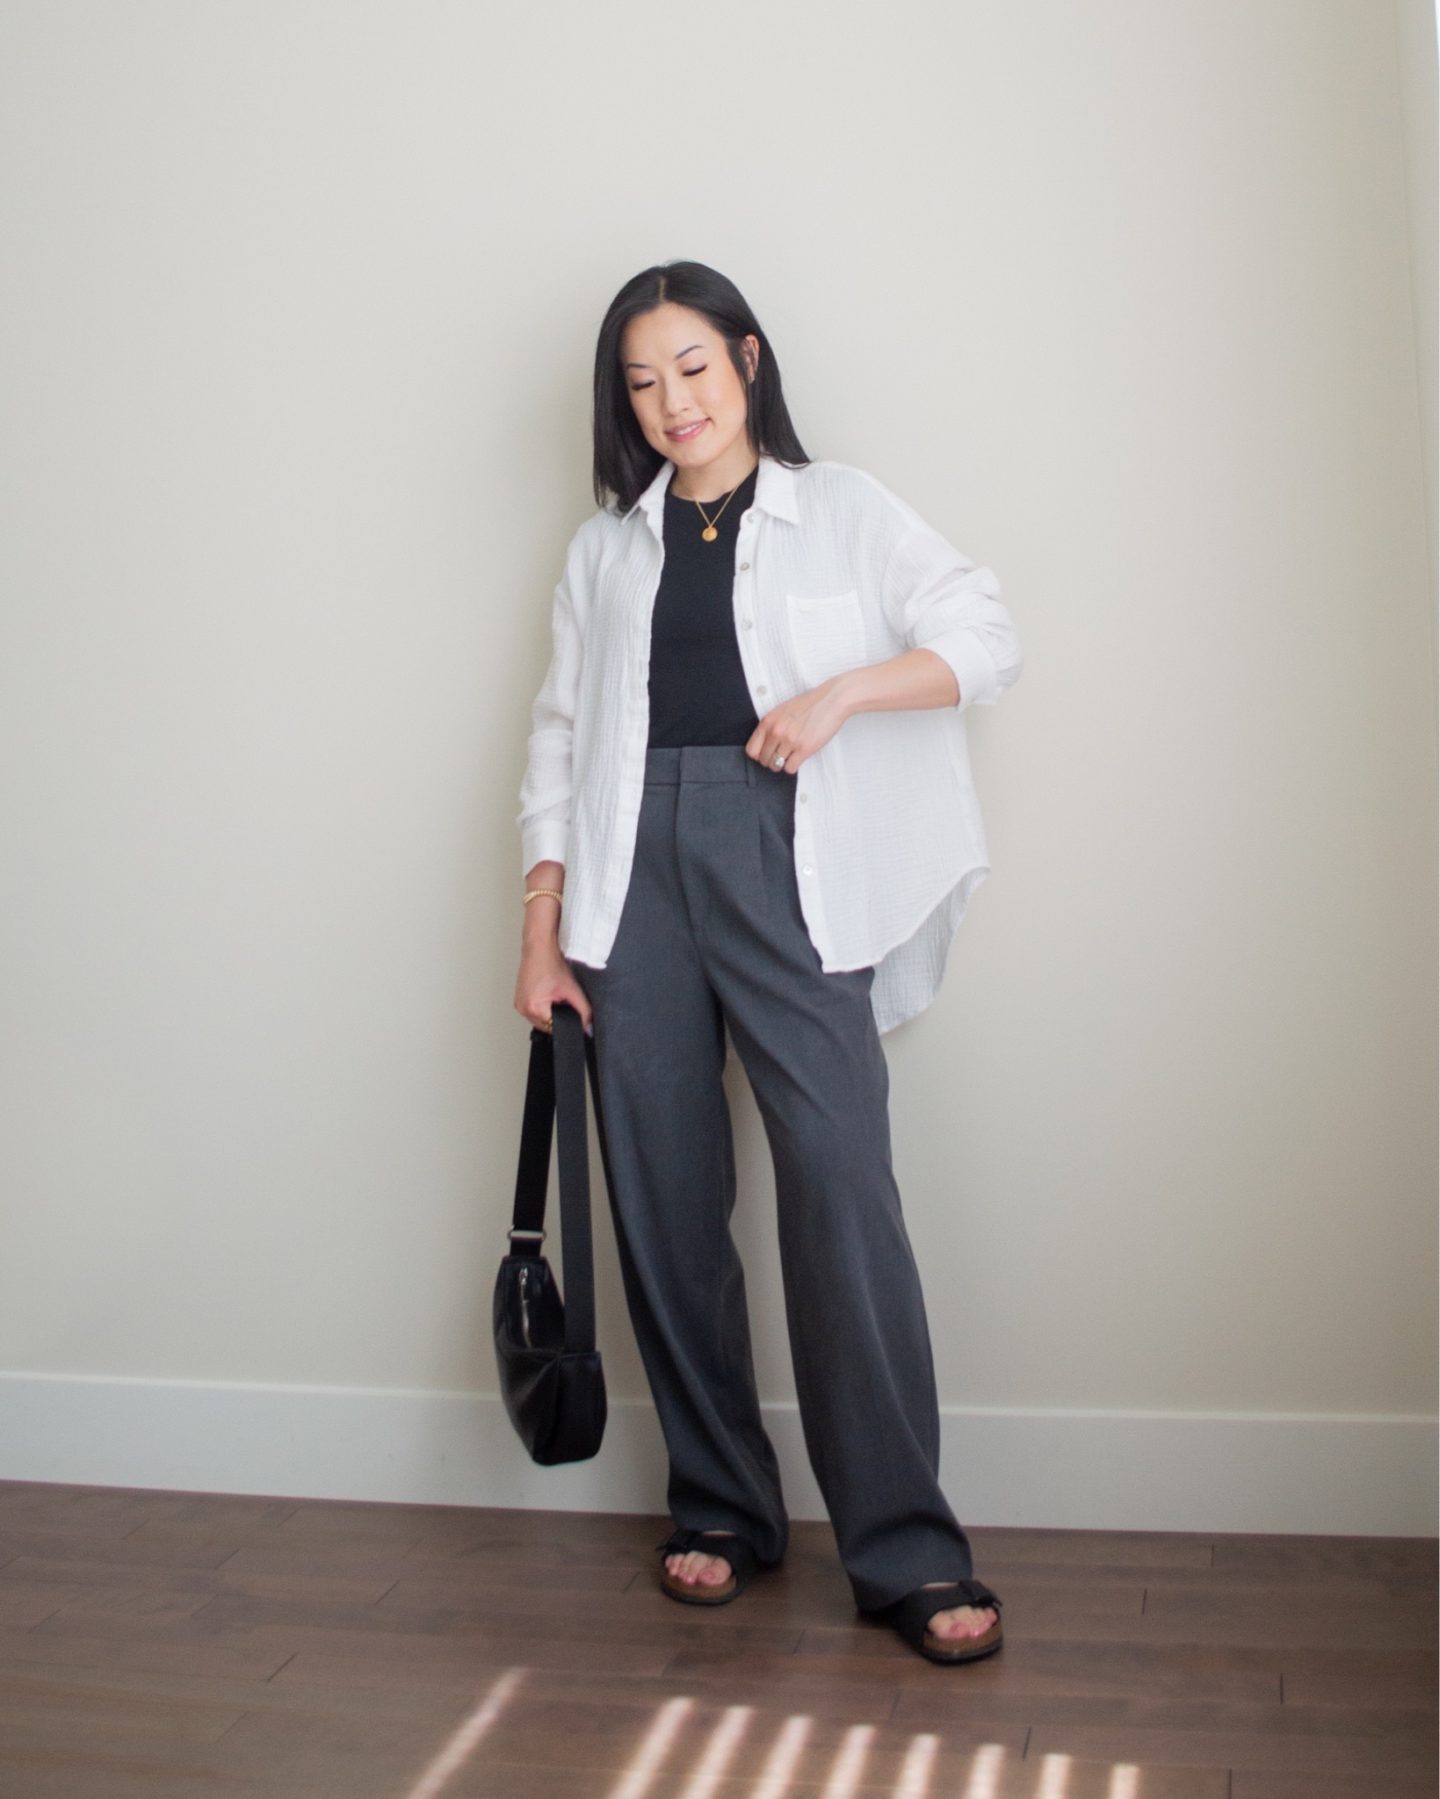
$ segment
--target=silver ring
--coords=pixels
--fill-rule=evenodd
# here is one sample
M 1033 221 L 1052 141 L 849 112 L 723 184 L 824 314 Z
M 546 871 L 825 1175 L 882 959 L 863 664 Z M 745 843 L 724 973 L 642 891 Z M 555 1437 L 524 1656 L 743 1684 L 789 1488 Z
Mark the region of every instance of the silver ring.
M 776 755 L 773 759 L 773 766 L 780 767 L 785 763 L 788 752 Z

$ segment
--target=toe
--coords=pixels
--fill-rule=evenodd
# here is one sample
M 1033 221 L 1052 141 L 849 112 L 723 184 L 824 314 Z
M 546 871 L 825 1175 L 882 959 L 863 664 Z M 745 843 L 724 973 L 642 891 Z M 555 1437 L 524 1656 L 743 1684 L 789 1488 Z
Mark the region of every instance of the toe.
M 690 1551 L 683 1554 L 667 1557 L 666 1565 L 673 1577 L 688 1585 L 716 1586 L 723 1583 L 729 1577 L 730 1569 L 728 1563 L 700 1551 Z
M 685 1552 L 675 1552 L 665 1557 L 665 1567 L 672 1578 L 690 1586 L 714 1587 L 725 1584 L 731 1577 L 733 1570 L 730 1561 L 722 1556 L 693 1549 Z M 705 1531 L 702 1535 L 718 1538 L 732 1537 L 735 1533 L 730 1531 Z
M 937 1613 L 929 1620 L 929 1628 L 932 1634 L 942 1637 L 962 1638 L 982 1634 L 994 1624 L 996 1615 L 992 1608 L 958 1607 Z

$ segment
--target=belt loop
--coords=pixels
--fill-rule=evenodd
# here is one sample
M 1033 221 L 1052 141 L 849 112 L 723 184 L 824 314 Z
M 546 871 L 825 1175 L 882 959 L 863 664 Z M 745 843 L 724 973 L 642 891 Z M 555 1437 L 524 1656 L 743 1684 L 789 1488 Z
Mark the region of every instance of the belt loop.
M 744 758 L 745 763 L 747 783 L 753 787 L 758 784 L 759 766 L 755 759 L 746 754 L 742 746 L 741 753 Z

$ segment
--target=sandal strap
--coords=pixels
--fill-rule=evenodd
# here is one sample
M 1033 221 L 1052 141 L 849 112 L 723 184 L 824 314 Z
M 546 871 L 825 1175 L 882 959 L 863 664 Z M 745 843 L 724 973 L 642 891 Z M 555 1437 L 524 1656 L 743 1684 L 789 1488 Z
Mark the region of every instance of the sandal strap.
M 965 1578 L 914 1590 L 883 1610 L 882 1615 L 917 1646 L 925 1634 L 929 1618 L 938 1612 L 964 1605 L 980 1608 L 993 1607 L 999 1614 L 1004 1603 L 985 1583 L 973 1578 Z

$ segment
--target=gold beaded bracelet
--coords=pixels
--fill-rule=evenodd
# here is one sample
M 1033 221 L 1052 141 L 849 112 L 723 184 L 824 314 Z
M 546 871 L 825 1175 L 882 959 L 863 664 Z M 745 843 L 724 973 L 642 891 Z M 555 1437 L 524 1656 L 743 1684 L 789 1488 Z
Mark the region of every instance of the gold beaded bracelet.
M 563 903 L 563 891 L 550 888 L 543 887 L 527 891 L 524 898 L 523 904 L 527 905 L 534 898 L 543 895 L 549 895 L 555 897 Z

